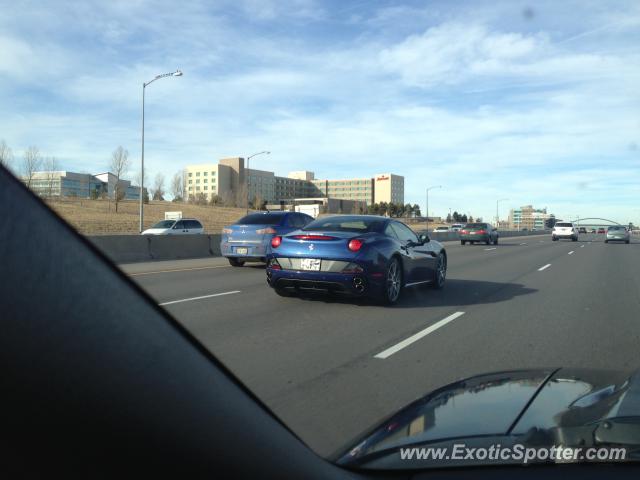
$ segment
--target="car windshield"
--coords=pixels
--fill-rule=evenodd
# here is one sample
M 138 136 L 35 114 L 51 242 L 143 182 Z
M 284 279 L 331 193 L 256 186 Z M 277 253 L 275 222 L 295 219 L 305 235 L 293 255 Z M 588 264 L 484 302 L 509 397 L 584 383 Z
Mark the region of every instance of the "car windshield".
M 310 231 L 350 232 L 363 233 L 375 231 L 379 231 L 385 221 L 372 217 L 359 217 L 340 216 L 318 219 L 306 225 L 302 230 Z
M 170 228 L 174 225 L 176 221 L 174 220 L 163 220 L 153 225 L 151 228 L 158 229 L 165 229 Z
M 278 225 L 282 222 L 283 216 L 282 214 L 268 213 L 263 214 L 258 212 L 257 214 L 251 214 L 243 217 L 236 222 L 236 224 L 241 225 L 269 225 L 273 226 Z
M 0 170 L 83 239 L 83 245 L 120 268 L 138 295 L 173 322 L 173 328 L 229 375 L 321 458 L 335 461 L 338 449 L 374 452 L 372 445 L 473 437 L 472 444 L 497 443 L 496 432 L 512 444 L 524 438 L 508 428 L 530 407 L 532 442 L 596 441 L 604 431 L 562 437 L 559 427 L 590 425 L 640 407 L 638 384 L 624 398 L 612 397 L 625 382 L 609 381 L 610 372 L 622 372 L 631 385 L 639 369 L 640 202 L 640 1 L 388 0 L 95 1 L 5 1 L 0 11 Z M 524 375 L 476 383 L 472 394 L 443 395 L 417 418 L 400 418 L 377 444 L 365 435 L 410 403 L 451 384 L 480 375 L 536 369 L 542 366 L 574 369 L 543 387 Z M 54 245 L 27 221 L 13 221 L 0 243 L 0 252 L 14 235 L 33 230 L 28 243 L 56 247 L 51 259 L 95 270 L 66 244 Z M 73 312 L 91 281 L 79 281 L 62 266 L 40 277 L 68 287 L 68 296 L 55 301 Z M 35 282 L 22 281 L 26 269 L 7 270 L 2 263 L 3 282 L 30 292 Z M 103 324 L 104 308 L 82 310 L 87 331 Z M 114 386 L 122 368 L 129 368 L 124 359 L 100 380 Z M 400 459 L 385 459 L 369 467 L 404 469 Z M 139 330 L 153 340 L 152 324 L 139 312 Z M 129 339 L 111 350 L 118 355 L 142 343 Z M 505 397 L 520 407 L 503 430 L 507 418 Z M 128 302 L 104 288 L 103 296 L 119 306 Z M 259 432 L 243 425 L 234 433 L 245 439 Z M 79 369 L 91 347 L 77 345 Z M 191 374 L 175 370 L 165 376 L 168 383 Z M 12 196 L 0 184 L 0 208 Z M 44 359 L 57 353 L 24 347 Z M 53 332 L 65 318 L 46 319 Z M 186 422 L 183 438 L 198 424 Z M 169 435 L 165 445 L 185 444 Z M 587 382 L 585 370 L 601 371 Z M 608 397 L 595 408 L 583 405 Z M 155 409 L 151 385 L 147 402 Z

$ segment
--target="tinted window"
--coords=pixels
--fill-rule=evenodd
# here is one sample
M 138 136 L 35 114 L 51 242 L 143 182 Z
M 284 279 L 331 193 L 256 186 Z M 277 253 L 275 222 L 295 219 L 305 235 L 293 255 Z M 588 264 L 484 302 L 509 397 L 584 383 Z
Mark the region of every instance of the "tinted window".
M 283 214 L 269 213 L 257 213 L 253 214 L 250 214 L 242 218 L 236 222 L 236 224 L 243 225 L 280 225 L 283 218 Z
M 176 222 L 176 223 L 173 227 L 173 229 L 183 229 L 185 228 L 184 223 L 185 222 L 181 220 L 181 221 Z
M 164 220 L 155 224 L 152 228 L 164 229 L 171 228 L 176 220 Z
M 465 228 L 472 229 L 484 229 L 488 228 L 487 225 L 488 224 L 480 223 L 468 223 L 470 224 L 466 224 Z
M 288 225 L 295 228 L 299 228 L 304 227 L 306 223 L 307 223 L 302 215 L 298 214 L 292 214 L 288 216 Z
M 619 226 L 610 226 L 612 227 L 608 227 L 608 231 L 624 231 L 625 229 L 625 227 Z
M 418 244 L 418 239 L 416 234 L 408 227 L 401 223 L 397 222 L 393 222 L 391 225 L 400 241 L 404 243 L 410 241 Z
M 391 237 L 395 239 L 398 239 L 398 237 L 395 231 L 392 227 L 391 222 L 385 229 L 384 234 Z
M 185 223 L 186 223 L 186 227 L 190 229 L 198 229 L 202 228 L 202 226 L 199 221 L 193 220 L 186 220 Z
M 315 220 L 304 227 L 305 232 L 313 230 L 320 231 L 348 231 L 362 233 L 374 231 L 380 231 L 385 221 L 374 217 L 339 216 L 334 216 Z
M 573 227 L 572 223 L 562 222 L 560 222 L 555 224 L 556 227 Z

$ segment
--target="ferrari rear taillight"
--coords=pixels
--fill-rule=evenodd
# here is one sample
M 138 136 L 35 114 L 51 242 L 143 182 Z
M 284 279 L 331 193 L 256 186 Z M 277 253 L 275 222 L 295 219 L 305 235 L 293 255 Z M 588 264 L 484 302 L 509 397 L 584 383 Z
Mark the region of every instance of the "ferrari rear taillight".
M 276 248 L 280 246 L 282 242 L 282 237 L 280 236 L 274 236 L 271 240 L 271 246 L 272 248 Z
M 277 233 L 276 230 L 270 227 L 265 228 L 256 230 L 256 233 L 259 234 L 273 234 Z
M 354 252 L 359 251 L 362 246 L 364 242 L 360 239 L 351 239 L 348 244 L 348 248 L 349 250 Z

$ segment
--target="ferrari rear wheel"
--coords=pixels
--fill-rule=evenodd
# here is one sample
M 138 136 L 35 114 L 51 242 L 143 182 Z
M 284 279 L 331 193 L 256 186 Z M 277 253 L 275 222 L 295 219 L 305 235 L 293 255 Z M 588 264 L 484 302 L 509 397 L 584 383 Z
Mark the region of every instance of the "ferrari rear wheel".
M 398 259 L 394 257 L 391 260 L 387 268 L 385 283 L 385 291 L 384 300 L 386 304 L 395 304 L 400 297 L 402 289 L 402 267 Z

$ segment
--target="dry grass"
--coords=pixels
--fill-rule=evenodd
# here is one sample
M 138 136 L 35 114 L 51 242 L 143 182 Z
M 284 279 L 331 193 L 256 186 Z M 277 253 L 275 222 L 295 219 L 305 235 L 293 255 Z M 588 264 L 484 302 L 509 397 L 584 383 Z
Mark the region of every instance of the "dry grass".
M 47 204 L 81 233 L 87 235 L 132 234 L 139 234 L 139 205 L 137 201 L 121 201 L 118 206 L 118 213 L 115 213 L 115 205 L 106 200 L 72 199 L 47 200 Z M 202 206 L 180 203 L 152 201 L 144 206 L 145 216 L 144 227 L 148 228 L 158 221 L 163 219 L 166 211 L 182 211 L 183 216 L 195 218 L 202 222 L 207 233 L 220 233 L 223 226 L 231 224 L 244 215 L 246 210 L 241 208 Z M 399 219 L 406 222 L 417 231 L 425 230 L 426 222 L 412 222 L 413 219 Z M 429 230 L 444 224 L 429 222 Z
M 115 205 L 111 202 L 104 200 L 72 199 L 46 201 L 50 207 L 81 233 L 87 235 L 130 234 L 138 234 L 139 222 L 139 204 L 135 201 L 123 201 L 118 204 L 118 213 L 115 213 Z M 144 228 L 148 228 L 158 221 L 163 219 L 166 211 L 182 211 L 183 217 L 190 217 L 198 219 L 202 222 L 207 233 L 219 233 L 222 227 L 232 223 L 245 214 L 246 209 L 208 206 L 201 206 L 179 203 L 153 201 L 144 205 Z

